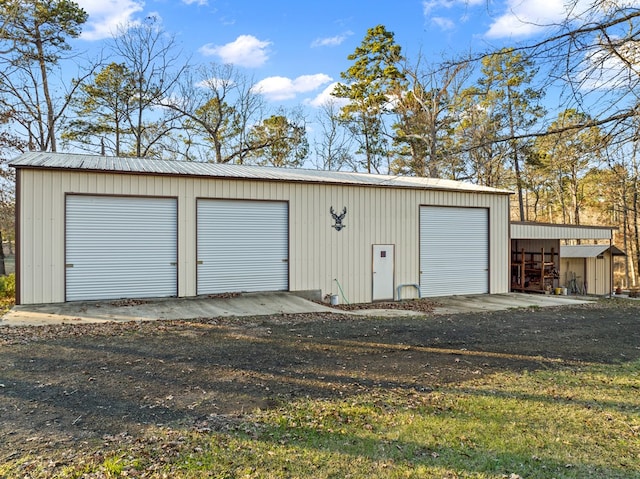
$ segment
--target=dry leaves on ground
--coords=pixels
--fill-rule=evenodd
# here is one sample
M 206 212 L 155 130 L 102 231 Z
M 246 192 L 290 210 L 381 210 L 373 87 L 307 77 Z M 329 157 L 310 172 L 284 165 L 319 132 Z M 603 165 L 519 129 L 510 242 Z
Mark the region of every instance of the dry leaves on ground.
M 335 305 L 331 307 L 347 311 L 355 310 L 376 309 L 389 309 L 402 310 L 417 311 L 427 313 L 433 312 L 435 308 L 436 303 L 427 299 L 414 299 L 414 300 L 379 302 L 369 303 L 347 304 Z

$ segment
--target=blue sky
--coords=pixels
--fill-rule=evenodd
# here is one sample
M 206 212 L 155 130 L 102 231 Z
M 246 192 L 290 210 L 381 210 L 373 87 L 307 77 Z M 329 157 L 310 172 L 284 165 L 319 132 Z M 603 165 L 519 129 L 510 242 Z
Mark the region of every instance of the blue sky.
M 319 105 L 329 94 L 332 84 L 340 80 L 340 72 L 345 71 L 351 63 L 347 58 L 362 41 L 368 28 L 381 24 L 394 33 L 407 58 L 415 58 L 420 51 L 433 61 L 468 51 L 513 45 L 517 42 L 531 40 L 544 34 L 544 28 L 537 26 L 561 21 L 564 16 L 564 0 L 327 0 L 320 1 L 273 0 L 75 0 L 90 14 L 82 36 L 76 44 L 81 49 L 97 49 L 115 30 L 118 24 L 139 22 L 150 14 L 159 18 L 165 31 L 175 35 L 186 56 L 190 55 L 194 63 L 231 63 L 257 82 L 266 99 L 273 104 L 303 104 L 311 107 Z

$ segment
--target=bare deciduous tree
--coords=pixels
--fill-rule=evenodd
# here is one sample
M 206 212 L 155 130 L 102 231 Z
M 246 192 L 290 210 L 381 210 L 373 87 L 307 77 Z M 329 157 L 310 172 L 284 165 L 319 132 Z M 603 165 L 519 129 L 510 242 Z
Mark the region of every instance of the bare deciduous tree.
M 128 71 L 132 82 L 132 95 L 130 99 L 127 121 L 130 132 L 134 139 L 130 155 L 137 157 L 158 157 L 162 155 L 158 146 L 163 138 L 178 127 L 177 121 L 182 115 L 162 106 L 170 97 L 180 77 L 187 67 L 187 62 L 183 60 L 181 52 L 177 50 L 175 39 L 160 29 L 155 18 L 149 17 L 146 23 L 138 25 L 126 25 L 119 28 L 112 42 L 112 49 L 118 63 L 122 63 Z
M 90 70 L 82 73 L 79 78 L 71 82 L 56 82 L 67 91 L 55 92 L 51 80 L 52 75 L 59 72 L 60 62 L 69 58 L 71 48 L 66 40 L 80 36 L 82 26 L 87 18 L 87 14 L 76 2 L 69 0 L 1 0 L 0 5 L 0 41 L 3 53 L 0 63 L 0 105 L 4 111 L 13 111 L 13 120 L 24 128 L 30 150 L 57 151 L 58 124 L 62 121 L 69 102 L 82 80 L 91 74 Z
M 452 135 L 454 124 L 457 120 L 457 113 L 454 109 L 456 101 L 472 71 L 470 64 L 462 62 L 451 65 L 427 67 L 421 57 L 413 67 L 406 62 L 403 72 L 408 84 L 408 89 L 395 92 L 396 102 L 394 110 L 398 118 L 394 125 L 395 135 L 395 143 L 401 146 L 400 156 L 394 164 L 394 171 L 435 178 L 447 176 L 452 177 L 456 168 L 451 162 L 456 160 L 452 152 Z
M 352 151 L 353 145 L 353 139 L 352 139 L 340 118 L 340 108 L 336 100 L 330 99 L 321 106 L 316 117 L 317 122 L 319 126 L 319 131 L 315 133 L 317 139 L 314 145 L 315 153 L 316 153 L 314 166 L 319 169 L 333 171 L 338 171 L 346 167 L 354 168 Z
M 172 96 L 163 100 L 163 105 L 181 115 L 185 119 L 181 133 L 185 146 L 185 157 L 190 160 L 211 161 L 218 163 L 242 163 L 252 148 L 247 137 L 251 125 L 259 123 L 264 117 L 266 108 L 263 97 L 255 91 L 254 84 L 231 65 L 221 65 L 211 63 L 184 72 Z

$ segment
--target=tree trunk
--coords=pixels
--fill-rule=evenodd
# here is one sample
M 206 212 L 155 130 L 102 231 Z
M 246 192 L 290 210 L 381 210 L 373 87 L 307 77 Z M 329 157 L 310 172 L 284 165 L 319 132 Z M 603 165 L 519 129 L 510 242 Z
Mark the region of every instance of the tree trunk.
M 634 232 L 635 254 L 635 259 L 636 273 L 640 271 L 640 241 L 638 219 L 638 201 L 637 180 L 634 179 L 633 204 L 633 222 Z M 636 283 L 636 274 L 634 276 L 634 287 Z
M 137 100 L 136 112 L 137 118 L 135 119 L 136 123 L 135 128 L 135 140 L 136 138 L 135 153 L 137 158 L 142 158 L 142 150 L 143 120 L 144 109 L 143 102 L 148 100 L 143 96 L 145 95 L 144 84 L 145 80 L 142 73 L 138 73 L 137 84 L 137 94 L 139 97 Z
M 45 54 L 40 35 L 39 25 L 35 25 L 36 46 L 38 53 L 38 60 L 40 68 L 42 83 L 42 87 L 45 98 L 45 101 L 47 109 L 47 141 L 51 152 L 56 152 L 57 148 L 56 144 L 55 127 L 55 120 L 53 102 L 50 94 L 48 82 L 47 66 L 45 58 Z
M 437 108 L 437 97 L 433 95 L 432 103 L 429 121 L 430 121 L 430 133 L 429 131 L 430 141 L 429 165 L 428 172 L 430 178 L 439 178 L 440 176 L 438 171 L 437 154 L 437 114 L 435 113 Z M 422 166 L 422 171 L 420 172 L 420 176 L 425 176 L 426 170 L 423 159 Z
M 364 133 L 365 144 L 366 160 L 366 169 L 367 173 L 372 174 L 372 150 L 371 152 L 372 147 L 370 143 L 370 126 L 367 121 L 366 117 L 363 117 Z
M 141 103 L 138 109 L 138 114 L 136 130 L 137 130 L 136 139 L 136 157 L 138 158 L 142 157 L 142 149 L 141 142 L 142 144 L 142 139 L 143 109 Z
M 580 181 L 576 170 L 573 166 L 571 172 L 571 187 L 572 201 L 572 205 L 574 212 L 574 224 L 580 225 Z
M 223 162 L 222 153 L 222 143 L 217 135 L 213 137 L 214 148 L 215 152 L 215 162 L 217 163 L 221 163 Z
M 0 276 L 6 276 L 5 257 L 3 243 L 3 238 L 1 230 L 0 233 Z
M 120 148 L 121 126 L 121 121 L 119 112 L 118 110 L 115 114 L 115 156 L 118 157 L 120 156 Z
M 624 203 L 624 194 L 623 197 L 623 203 L 622 207 L 623 215 L 623 247 L 625 252 L 628 252 L 628 212 L 625 204 Z M 624 257 L 625 267 L 625 274 L 626 282 L 625 287 L 629 287 L 630 283 L 630 273 L 629 266 L 628 255 Z
M 513 108 L 510 88 L 507 88 L 507 95 L 509 119 L 509 124 L 511 140 L 512 159 L 516 178 L 516 184 L 518 197 L 519 213 L 520 221 L 525 221 L 523 194 L 523 187 L 518 156 L 517 146 L 517 142 L 515 139 L 515 130 Z

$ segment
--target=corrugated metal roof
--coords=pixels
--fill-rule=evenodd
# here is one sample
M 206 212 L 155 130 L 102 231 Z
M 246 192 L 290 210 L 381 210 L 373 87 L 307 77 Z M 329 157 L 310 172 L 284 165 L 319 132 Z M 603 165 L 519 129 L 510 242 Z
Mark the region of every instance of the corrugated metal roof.
M 510 224 L 510 231 L 511 239 L 561 239 L 566 240 L 573 239 L 577 240 L 584 239 L 602 240 L 611 239 L 613 230 L 617 230 L 617 227 L 611 226 L 598 226 L 557 224 L 528 222 L 522 222 L 512 221 Z
M 256 180 L 321 183 L 421 189 L 452 190 L 467 192 L 506 194 L 512 194 L 510 191 L 450 180 L 402 176 L 380 175 L 351 172 L 340 172 L 319 170 L 293 169 L 179 161 L 169 161 L 133 158 L 125 158 L 63 153 L 28 152 L 13 160 L 9 165 L 15 168 L 35 168 L 80 170 L 119 173 L 130 173 L 187 176 Z
M 588 258 L 600 256 L 609 249 L 609 245 L 561 245 L 560 250 L 560 258 Z M 614 256 L 625 256 L 626 254 L 621 250 L 615 246 L 611 246 L 611 251 Z

